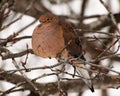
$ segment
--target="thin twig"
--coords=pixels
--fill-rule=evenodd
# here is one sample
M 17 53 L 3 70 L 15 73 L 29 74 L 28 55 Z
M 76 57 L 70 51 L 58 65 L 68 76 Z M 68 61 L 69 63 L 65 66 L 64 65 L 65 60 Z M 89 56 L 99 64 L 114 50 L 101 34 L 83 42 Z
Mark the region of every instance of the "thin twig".
M 32 82 L 25 74 L 24 72 L 20 71 L 19 71 L 21 74 L 25 79 L 35 90 L 35 92 L 39 94 L 39 96 L 41 96 L 41 94 L 39 90 L 35 84 L 33 83 Z M 17 64 L 17 63 L 13 57 L 12 60 L 12 61 L 15 67 L 20 70 L 20 68 Z
M 114 16 L 109 8 L 103 1 L 104 0 L 100 0 L 100 1 L 109 13 L 110 16 L 113 23 L 116 28 L 118 33 L 120 34 L 120 31 L 117 25 L 117 23 Z

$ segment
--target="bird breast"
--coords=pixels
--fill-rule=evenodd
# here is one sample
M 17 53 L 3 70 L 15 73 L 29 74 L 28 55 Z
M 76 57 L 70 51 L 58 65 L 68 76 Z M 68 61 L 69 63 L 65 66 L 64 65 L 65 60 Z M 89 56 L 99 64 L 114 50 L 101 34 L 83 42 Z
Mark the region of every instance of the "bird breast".
M 65 47 L 65 45 L 63 36 L 63 32 L 61 27 L 57 25 L 43 25 L 40 27 L 36 27 L 33 33 L 32 38 L 32 45 L 34 53 L 39 56 L 44 57 L 44 58 L 51 57 L 55 58 L 59 52 L 60 53 Z M 67 57 L 67 53 L 68 54 L 66 50 L 66 48 L 62 53 L 63 56 L 66 57 Z

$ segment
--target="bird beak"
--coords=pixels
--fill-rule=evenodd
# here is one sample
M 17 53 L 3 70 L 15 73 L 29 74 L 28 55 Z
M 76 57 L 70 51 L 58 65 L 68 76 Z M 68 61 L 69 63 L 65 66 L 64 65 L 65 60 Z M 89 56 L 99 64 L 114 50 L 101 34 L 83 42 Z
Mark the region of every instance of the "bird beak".
M 42 23 L 37 26 L 39 27 L 43 26 L 42 25 Z

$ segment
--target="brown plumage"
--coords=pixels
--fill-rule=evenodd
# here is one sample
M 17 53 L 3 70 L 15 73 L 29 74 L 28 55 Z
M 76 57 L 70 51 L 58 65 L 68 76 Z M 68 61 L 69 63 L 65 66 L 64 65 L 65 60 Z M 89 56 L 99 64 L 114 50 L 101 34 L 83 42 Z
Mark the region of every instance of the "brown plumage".
M 48 13 L 46 14 L 41 16 L 39 20 L 41 23 L 41 25 L 37 26 L 34 31 L 32 37 L 32 44 L 34 53 L 39 56 L 47 58 L 45 57 L 51 57 L 56 58 L 58 54 L 61 54 L 61 56 L 66 58 L 67 56 L 68 58 L 68 54 L 71 54 L 72 56 L 76 56 L 80 54 L 81 52 L 81 47 L 79 43 L 78 37 L 77 36 L 73 30 L 72 26 L 68 23 L 63 21 L 59 21 L 59 18 L 56 16 L 52 14 Z
M 39 20 L 41 24 L 42 25 L 38 25 L 35 29 L 32 36 L 32 47 L 35 54 L 41 57 L 48 58 L 46 57 L 54 58 L 58 58 L 58 54 L 59 55 L 64 58 L 68 58 L 70 56 L 76 57 L 81 56 L 83 56 L 80 58 L 84 59 L 83 55 L 80 54 L 82 54 L 82 50 L 80 42 L 78 37 L 75 33 L 72 26 L 69 22 L 65 22 L 64 20 L 58 18 L 57 16 L 50 13 L 45 13 L 47 14 L 42 15 Z M 94 90 L 92 86 L 92 84 L 90 80 L 88 80 L 89 82 L 87 84 L 93 93 Z M 75 66 L 78 72 L 77 72 L 78 74 L 83 76 L 83 74 L 79 71 L 80 69 L 79 67 Z M 89 77 L 88 72 L 86 72 L 87 76 L 88 79 Z M 85 83 L 87 82 L 86 78 L 85 80 L 84 78 Z M 83 66 L 83 63 L 82 64 Z

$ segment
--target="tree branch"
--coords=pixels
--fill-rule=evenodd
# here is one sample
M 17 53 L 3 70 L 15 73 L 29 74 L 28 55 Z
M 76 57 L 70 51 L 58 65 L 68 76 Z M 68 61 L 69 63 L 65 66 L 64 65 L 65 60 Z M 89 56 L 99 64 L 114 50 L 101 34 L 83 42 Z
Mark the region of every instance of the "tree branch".
M 27 52 L 31 53 L 32 55 L 33 53 L 32 49 L 30 49 L 17 53 L 13 53 L 7 54 L 3 56 L 2 57 L 3 60 L 11 58 L 15 58 L 23 56 L 27 54 Z
M 16 74 L 10 73 L 2 69 L 0 69 L 0 80 L 2 80 L 6 81 L 10 83 L 17 84 L 21 84 L 21 86 L 25 89 L 23 90 L 28 90 L 35 91 L 29 83 L 25 82 L 25 78 L 22 76 Z M 68 82 L 64 81 L 60 82 L 61 86 L 62 89 L 66 91 L 70 91 L 79 92 L 79 90 L 85 90 L 86 88 L 86 86 L 81 79 L 79 79 L 71 80 L 73 79 L 66 81 Z M 95 79 L 93 80 L 95 88 L 98 88 L 99 89 L 101 85 L 102 87 L 103 88 L 112 87 L 112 85 L 115 89 L 114 85 L 115 87 L 117 83 L 120 79 L 120 78 L 117 78 L 120 76 L 102 76 L 100 82 L 98 82 L 98 79 Z M 38 83 L 34 82 L 34 83 L 40 91 L 41 93 L 54 94 L 58 92 L 57 86 L 58 82 L 45 83 L 41 84 L 43 83 Z

